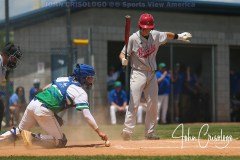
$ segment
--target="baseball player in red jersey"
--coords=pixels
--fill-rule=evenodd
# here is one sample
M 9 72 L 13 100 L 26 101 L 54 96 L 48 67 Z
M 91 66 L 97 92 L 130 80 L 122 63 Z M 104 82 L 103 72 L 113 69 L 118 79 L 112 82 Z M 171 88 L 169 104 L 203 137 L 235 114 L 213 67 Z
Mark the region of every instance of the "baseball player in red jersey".
M 131 61 L 130 89 L 130 100 L 129 107 L 126 113 L 124 127 L 122 134 L 123 140 L 130 140 L 136 123 L 136 116 L 137 110 L 139 105 L 142 92 L 144 92 L 145 97 L 147 104 L 145 124 L 145 139 L 156 140 L 160 138 L 154 133 L 154 129 L 157 123 L 157 114 L 158 92 L 158 87 L 157 80 L 155 74 L 155 70 L 157 69 L 156 62 L 156 55 L 158 51 L 159 46 L 165 44 L 169 40 L 174 39 L 189 42 L 188 39 L 192 37 L 190 33 L 186 32 L 179 34 L 168 32 L 161 32 L 154 29 L 154 19 L 152 15 L 147 13 L 145 13 L 140 16 L 138 23 L 139 29 L 140 30 L 130 35 L 127 50 L 127 54 Z M 125 45 L 119 56 L 123 66 L 128 66 L 128 59 L 125 58 Z

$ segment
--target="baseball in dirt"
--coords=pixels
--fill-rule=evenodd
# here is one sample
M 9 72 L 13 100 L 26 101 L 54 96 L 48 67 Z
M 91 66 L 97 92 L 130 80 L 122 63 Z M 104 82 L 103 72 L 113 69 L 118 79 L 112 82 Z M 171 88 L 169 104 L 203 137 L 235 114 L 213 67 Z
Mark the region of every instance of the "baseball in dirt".
M 110 147 L 111 144 L 110 141 L 106 140 L 108 141 L 105 141 L 105 145 L 106 147 Z

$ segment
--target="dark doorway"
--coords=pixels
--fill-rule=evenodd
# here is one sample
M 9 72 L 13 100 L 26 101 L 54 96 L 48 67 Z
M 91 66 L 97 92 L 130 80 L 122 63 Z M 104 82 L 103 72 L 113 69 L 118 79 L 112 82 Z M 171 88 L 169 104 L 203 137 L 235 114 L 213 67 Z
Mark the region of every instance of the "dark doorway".
M 108 76 L 108 90 L 109 92 L 112 88 L 113 90 L 113 85 L 114 81 L 120 81 L 122 84 L 124 89 L 125 87 L 125 73 L 123 68 L 122 67 L 121 62 L 119 58 L 119 55 L 124 45 L 124 42 L 118 41 L 109 41 L 108 44 L 108 55 L 107 59 L 108 65 L 108 69 L 106 75 Z M 116 74 L 111 77 L 113 78 L 109 78 L 112 74 Z
M 230 57 L 229 55 L 230 61 L 230 94 L 231 112 L 231 121 L 234 122 L 239 122 L 240 120 L 240 62 L 239 64 L 240 56 L 240 47 L 238 46 L 234 46 L 230 47 Z

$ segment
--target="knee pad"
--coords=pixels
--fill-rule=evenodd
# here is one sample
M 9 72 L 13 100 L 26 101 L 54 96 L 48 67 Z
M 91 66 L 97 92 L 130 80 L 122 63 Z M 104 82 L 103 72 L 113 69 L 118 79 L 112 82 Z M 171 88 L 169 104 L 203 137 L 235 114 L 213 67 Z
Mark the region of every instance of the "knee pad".
M 67 143 L 67 139 L 65 135 L 66 134 L 63 134 L 63 138 L 58 140 L 59 142 L 57 146 L 55 147 L 60 148 L 64 148 L 65 147 Z

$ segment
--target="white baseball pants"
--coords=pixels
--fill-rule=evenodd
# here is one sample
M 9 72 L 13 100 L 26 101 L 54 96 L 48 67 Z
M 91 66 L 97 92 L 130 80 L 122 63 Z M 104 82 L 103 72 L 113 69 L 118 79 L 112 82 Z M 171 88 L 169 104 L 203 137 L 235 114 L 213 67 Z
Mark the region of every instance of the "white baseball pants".
M 118 111 L 116 106 L 112 105 L 110 107 L 110 114 L 111 120 L 111 124 L 116 124 L 117 123 L 116 116 L 116 112 Z M 141 106 L 138 107 L 137 116 L 137 123 L 142 123 L 142 119 L 143 115 L 142 117 L 143 111 L 143 107 Z M 125 111 L 129 110 L 128 109 L 128 106 L 126 106 Z
M 166 119 L 168 107 L 169 97 L 170 96 L 166 94 L 164 95 L 159 95 L 158 98 L 158 116 L 157 120 L 161 119 L 162 124 L 163 123 L 166 123 L 167 121 Z
M 57 146 L 59 142 L 58 140 L 62 139 L 63 138 L 63 134 L 59 125 L 59 124 L 54 116 L 54 113 L 50 110 L 43 106 L 43 104 L 36 99 L 30 102 L 26 109 L 18 127 L 16 131 L 16 133 L 17 137 L 20 133 L 19 129 L 22 130 L 30 130 L 37 122 L 39 125 L 48 135 L 42 135 L 41 133 L 41 138 L 44 142 L 45 139 L 46 141 L 54 143 Z M 9 131 L 0 136 L 0 141 L 10 137 L 12 136 L 12 133 Z
M 154 129 L 157 123 L 157 113 L 158 93 L 158 86 L 156 77 L 154 72 L 142 71 L 133 69 L 131 70 L 130 87 L 130 100 L 129 107 L 126 113 L 125 120 L 125 124 L 124 122 L 125 127 L 122 132 L 128 132 L 126 133 L 132 134 L 134 128 L 136 124 L 136 117 L 138 106 L 140 105 L 140 101 L 142 93 L 143 91 L 146 101 L 147 105 L 146 109 L 145 126 L 145 135 L 154 133 Z

